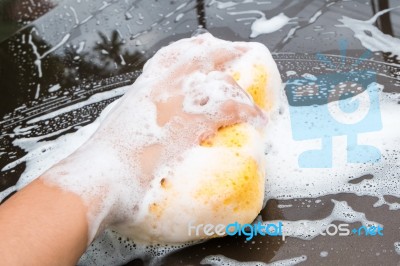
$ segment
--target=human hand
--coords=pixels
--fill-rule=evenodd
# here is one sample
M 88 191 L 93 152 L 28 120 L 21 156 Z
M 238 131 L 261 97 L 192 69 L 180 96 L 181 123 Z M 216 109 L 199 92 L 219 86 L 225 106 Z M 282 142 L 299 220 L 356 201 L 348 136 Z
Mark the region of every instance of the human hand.
M 123 223 L 134 223 L 142 200 L 149 189 L 159 166 L 178 164 L 187 150 L 197 146 L 203 141 L 214 134 L 219 128 L 244 122 L 260 127 L 265 123 L 265 116 L 244 91 L 230 76 L 222 72 L 228 67 L 230 62 L 245 52 L 246 48 L 216 45 L 213 39 L 200 37 L 181 40 L 163 49 L 145 65 L 143 73 L 105 118 L 100 127 L 89 140 L 73 154 L 46 172 L 41 178 L 47 182 L 57 185 L 82 197 L 88 207 L 89 233 L 89 241 L 107 226 Z M 185 47 L 192 50 L 186 52 Z

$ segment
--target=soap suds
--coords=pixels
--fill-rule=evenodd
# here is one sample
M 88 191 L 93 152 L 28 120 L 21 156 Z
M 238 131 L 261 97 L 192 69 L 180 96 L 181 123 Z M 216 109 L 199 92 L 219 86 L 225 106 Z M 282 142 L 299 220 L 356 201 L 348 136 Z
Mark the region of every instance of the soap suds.
M 354 32 L 354 37 L 360 40 L 361 44 L 366 48 L 374 52 L 379 51 L 391 53 L 394 56 L 400 57 L 400 40 L 387 34 L 385 34 L 381 31 L 374 25 L 378 17 L 392 10 L 400 7 L 400 6 L 396 6 L 376 13 L 371 19 L 364 21 L 351 18 L 344 16 L 339 20 L 343 24 L 336 26 L 346 27 Z
M 396 253 L 400 255 L 400 242 L 395 242 L 394 245 L 394 249 Z
M 324 168 L 308 168 L 300 167 L 298 157 L 305 151 L 324 148 L 320 139 L 300 140 L 294 140 L 292 127 L 294 122 L 291 117 L 290 111 L 294 114 L 305 115 L 310 117 L 317 117 L 323 112 L 327 105 L 309 106 L 284 106 L 280 115 L 271 120 L 267 127 L 268 143 L 267 165 L 268 173 L 265 196 L 269 199 L 287 199 L 312 197 L 316 198 L 320 196 L 342 193 L 353 193 L 360 196 L 375 196 L 379 201 L 378 206 L 389 204 L 384 200 L 383 195 L 400 196 L 400 168 L 399 161 L 395 159 L 399 154 L 399 150 L 392 147 L 400 147 L 399 125 L 396 121 L 399 114 L 398 98 L 396 94 L 384 93 L 380 92 L 380 115 L 382 122 L 382 129 L 375 131 L 356 134 L 359 144 L 367 144 L 376 147 L 381 153 L 381 158 L 379 162 L 371 163 L 348 163 L 346 159 L 347 141 L 347 136 L 333 136 L 332 154 L 328 152 L 325 156 L 332 159 L 332 167 Z M 359 106 L 363 107 L 355 113 L 364 112 L 362 108 L 368 108 L 369 96 L 365 97 L 367 90 L 357 96 L 360 101 Z M 369 173 L 375 177 L 356 184 L 349 183 L 349 177 L 356 178 Z M 346 114 L 336 109 L 336 113 L 331 114 L 333 118 L 342 117 Z M 383 86 L 375 82 L 369 85 L 377 88 L 381 91 Z M 306 130 L 308 125 L 298 126 L 297 130 Z M 316 119 L 315 123 L 326 123 Z M 338 104 L 332 101 L 329 106 Z M 280 135 L 279 139 L 273 137 Z M 321 115 L 321 119 L 327 118 Z M 291 147 L 289 153 L 287 147 Z M 310 184 L 305 190 L 306 184 Z
M 280 220 L 282 222 L 283 234 L 288 237 L 293 237 L 305 240 L 310 240 L 320 235 L 320 233 L 325 231 L 332 222 L 337 221 L 349 223 L 353 223 L 360 222 L 364 226 L 368 227 L 373 226 L 383 226 L 376 222 L 367 220 L 364 213 L 359 212 L 355 211 L 349 206 L 347 202 L 341 201 L 332 200 L 334 206 L 332 211 L 329 216 L 323 219 L 317 220 L 298 220 L 294 221 Z M 268 221 L 263 223 L 266 225 L 269 223 L 277 223 L 280 221 Z
M 267 108 L 276 108 L 276 101 L 280 84 L 280 77 L 276 66 L 267 48 L 259 43 L 230 42 L 217 39 L 208 34 L 203 34 L 192 38 L 178 41 L 170 46 L 163 48 L 145 64 L 142 74 L 133 85 L 93 95 L 89 99 L 31 119 L 26 124 L 31 124 L 48 120 L 99 101 L 125 94 L 119 101 L 106 108 L 95 122 L 79 129 L 75 133 L 61 134 L 71 128 L 38 137 L 17 139 L 12 143 L 28 152 L 25 156 L 5 166 L 2 170 L 9 170 L 23 162 L 26 162 L 26 169 L 13 189 L 20 189 L 39 175 L 45 180 L 82 196 L 88 205 L 105 186 L 109 192 L 110 198 L 104 198 L 99 204 L 100 213 L 89 213 L 90 228 L 97 228 L 109 209 L 119 201 L 125 208 L 119 207 L 120 220 L 127 219 L 121 217 L 136 217 L 133 223 L 119 224 L 117 229 L 134 238 L 150 242 L 172 242 L 179 243 L 197 239 L 202 236 L 188 238 L 186 226 L 193 219 L 207 220 L 210 216 L 215 218 L 214 224 L 233 222 L 243 212 L 242 222 L 251 222 L 261 209 L 263 198 L 264 174 L 260 175 L 257 198 L 254 206 L 248 208 L 240 207 L 238 213 L 226 215 L 199 200 L 225 200 L 214 192 L 208 199 L 193 198 L 193 194 L 206 184 L 207 176 L 212 177 L 217 174 L 222 165 L 234 167 L 240 166 L 243 161 L 242 157 L 255 163 L 257 173 L 264 173 L 263 150 L 261 134 L 257 130 L 263 122 L 256 120 L 248 121 L 249 127 L 242 127 L 242 133 L 250 140 L 235 149 L 220 146 L 192 148 L 181 154 L 178 148 L 169 149 L 169 154 L 163 154 L 153 167 L 150 188 L 145 188 L 135 176 L 146 177 L 148 173 L 126 161 L 119 147 L 135 147 L 134 151 L 130 152 L 129 161 L 134 161 L 134 165 L 142 165 L 136 161 L 143 148 L 153 145 L 166 145 L 185 148 L 184 139 L 176 139 L 172 145 L 169 136 L 171 122 L 161 126 L 157 119 L 157 108 L 149 96 L 158 88 L 157 81 L 175 88 L 177 80 L 169 79 L 177 71 L 171 63 L 179 59 L 183 66 L 188 60 L 198 65 L 193 74 L 187 75 L 181 82 L 182 92 L 185 96 L 183 102 L 183 111 L 189 114 L 206 115 L 213 119 L 222 115 L 219 111 L 222 104 L 229 100 L 250 106 L 254 104 L 249 95 L 233 81 L 231 74 L 244 89 L 252 85 L 252 79 L 260 79 L 257 100 L 271 101 Z M 186 201 L 182 199 L 185 193 L 178 200 L 169 196 L 173 191 L 164 193 L 159 184 L 165 177 L 173 190 L 188 192 Z M 263 69 L 262 73 L 270 79 L 268 98 L 263 97 L 266 84 L 263 77 L 255 77 L 247 72 L 252 66 Z M 170 220 L 175 214 L 168 214 L 167 209 L 187 209 L 190 215 L 185 216 L 181 215 L 178 220 Z M 176 90 L 164 90 L 155 101 L 164 102 L 175 96 Z M 199 157 L 203 158 L 204 164 L 188 179 L 188 165 L 198 165 Z M 184 127 L 180 130 L 196 130 L 191 135 L 197 135 L 205 125 L 197 124 L 196 128 Z M 88 167 L 84 162 L 90 158 L 93 173 L 85 175 Z M 215 56 L 219 66 L 215 67 L 208 58 L 210 54 Z M 124 206 L 139 201 L 138 210 Z M 50 135 L 61 135 L 58 139 L 49 141 Z M 182 164 L 170 159 L 184 157 Z M 50 167 L 69 155 L 63 163 Z M 130 186 L 126 186 L 125 178 L 131 178 Z M 224 51 L 222 59 L 218 58 L 220 51 Z M 169 208 L 163 207 L 164 202 L 168 202 Z M 90 240 L 96 232 L 90 231 Z M 231 160 L 224 161 L 223 158 L 230 158 L 234 156 Z M 157 213 L 157 209 L 162 210 L 164 214 Z M 245 191 L 251 195 L 257 195 L 250 191 Z M 236 188 L 229 185 L 227 190 Z M 1 198 L 6 197 L 5 193 L 1 193 Z M 124 139 L 124 143 L 119 143 L 120 139 Z M 210 158 L 215 167 L 211 167 Z M 175 123 L 183 123 L 177 119 Z M 135 103 L 127 102 L 134 99 Z M 115 134 L 113 129 L 119 129 Z M 231 58 L 224 58 L 227 54 Z M 208 182 L 214 182 L 212 178 Z
M 251 24 L 251 29 L 252 33 L 250 34 L 250 38 L 255 38 L 260 35 L 263 34 L 268 34 L 279 30 L 285 26 L 292 19 L 288 17 L 283 13 L 281 13 L 269 19 L 266 19 L 265 15 L 253 22 L 252 26 Z
M 320 254 L 321 257 L 327 257 L 329 253 L 326 251 L 321 251 Z
M 255 14 L 260 15 L 259 18 L 252 17 L 248 18 L 241 18 L 236 20 L 238 21 L 248 19 L 255 20 L 251 26 L 251 31 L 250 38 L 255 38 L 259 36 L 259 35 L 272 33 L 279 30 L 289 23 L 292 18 L 287 17 L 283 12 L 271 18 L 267 19 L 264 13 L 260 11 L 256 10 L 250 10 L 248 11 L 227 12 L 230 15 Z
M 29 124 L 33 124 L 38 122 L 41 121 L 47 120 L 58 116 L 64 113 L 79 109 L 90 104 L 99 102 L 104 100 L 123 95 L 127 90 L 128 90 L 129 86 L 125 86 L 112 90 L 95 94 L 92 96 L 87 100 L 62 108 L 52 112 L 32 119 L 27 122 Z
M 298 264 L 307 260 L 307 256 L 304 255 L 288 259 L 276 261 L 270 263 L 258 262 L 254 261 L 244 262 L 235 260 L 222 255 L 212 255 L 205 257 L 201 262 L 201 264 L 209 264 L 213 266 L 292 266 Z

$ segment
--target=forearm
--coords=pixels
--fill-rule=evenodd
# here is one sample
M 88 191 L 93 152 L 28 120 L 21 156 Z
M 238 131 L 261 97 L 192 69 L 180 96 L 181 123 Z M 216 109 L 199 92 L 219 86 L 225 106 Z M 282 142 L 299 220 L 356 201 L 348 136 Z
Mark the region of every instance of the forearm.
M 64 191 L 57 187 L 45 184 L 41 179 L 37 179 L 7 200 L 4 204 L 0 205 L 0 252 L 1 264 L 8 265 L 75 265 L 78 260 L 85 250 L 88 242 L 88 237 L 87 208 L 81 198 L 73 193 Z

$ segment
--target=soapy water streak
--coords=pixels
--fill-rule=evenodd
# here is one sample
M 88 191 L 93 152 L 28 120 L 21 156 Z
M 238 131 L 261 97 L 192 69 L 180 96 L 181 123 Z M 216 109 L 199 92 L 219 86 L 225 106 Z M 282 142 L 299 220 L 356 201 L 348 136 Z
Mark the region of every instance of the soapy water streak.
M 32 46 L 33 52 L 34 53 L 36 57 L 35 64 L 37 66 L 38 70 L 38 77 L 41 78 L 43 74 L 42 75 L 41 60 L 45 57 L 59 48 L 67 42 L 71 35 L 70 34 L 66 34 L 62 39 L 60 42 L 50 49 L 45 52 L 41 54 L 39 54 L 37 47 L 34 43 L 32 39 L 33 38 L 32 35 L 34 33 L 38 34 L 38 32 L 36 28 L 32 28 L 31 32 L 29 35 L 29 44 Z
M 254 261 L 250 262 L 240 262 L 222 255 L 211 255 L 206 257 L 199 263 L 204 264 L 208 264 L 214 266 L 288 266 L 295 265 L 299 263 L 304 262 L 307 260 L 307 256 L 304 255 L 283 260 L 276 261 L 271 263 L 257 262 Z
M 396 9 L 400 8 L 400 6 L 395 7 L 386 9 L 376 13 L 375 15 L 368 20 L 359 20 L 344 16 L 338 20 L 343 24 L 336 27 L 346 27 L 354 32 L 354 37 L 358 39 L 364 47 L 374 52 L 377 51 L 387 52 L 394 56 L 400 57 L 400 41 L 399 39 L 387 34 L 385 34 L 381 31 L 374 25 L 379 16 Z

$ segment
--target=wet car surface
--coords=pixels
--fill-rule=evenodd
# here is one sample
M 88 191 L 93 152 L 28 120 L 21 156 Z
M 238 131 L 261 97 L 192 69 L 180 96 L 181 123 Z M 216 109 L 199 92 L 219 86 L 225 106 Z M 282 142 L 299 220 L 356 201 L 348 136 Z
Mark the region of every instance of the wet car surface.
M 83 0 L 23 1 L 1 1 L 0 61 L 1 97 L 0 118 L 0 191 L 15 192 L 14 186 L 25 169 L 24 161 L 18 162 L 27 152 L 14 144 L 15 139 L 47 136 L 43 141 L 52 140 L 92 123 L 107 105 L 124 94 L 116 89 L 133 83 L 145 62 L 160 48 L 176 40 L 190 36 L 198 28 L 204 28 L 217 37 L 233 41 L 257 41 L 265 44 L 273 54 L 284 82 L 309 74 L 319 77 L 340 73 L 372 71 L 377 83 L 384 85 L 383 92 L 400 93 L 400 39 L 400 7 L 400 1 L 218 1 L 87 1 Z M 169 265 L 198 265 L 205 257 L 219 254 L 238 261 L 267 263 L 285 260 L 306 265 L 396 265 L 400 262 L 399 195 L 382 195 L 387 204 L 376 205 L 377 197 L 343 192 L 329 195 L 289 199 L 271 198 L 261 213 L 262 220 L 322 221 L 331 214 L 338 202 L 345 202 L 357 213 L 364 213 L 368 220 L 384 224 L 384 236 L 331 236 L 289 237 L 283 242 L 280 237 L 258 236 L 247 242 L 244 236 L 215 239 L 166 254 L 149 254 L 146 258 L 135 259 L 131 242 L 120 237 L 118 254 L 109 254 L 110 261 L 119 256 L 127 258 L 118 262 L 130 265 L 156 264 Z M 286 86 L 286 94 L 291 105 L 318 105 L 321 98 L 308 97 L 296 102 L 296 95 Z M 257 31 L 252 27 L 257 20 L 260 24 L 282 14 L 289 20 L 273 28 L 266 26 Z M 359 184 L 374 177 L 366 174 L 349 180 L 349 184 Z M 92 263 L 109 265 L 109 261 L 97 261 L 93 245 L 90 254 Z M 96 101 L 96 94 L 110 92 L 106 98 Z M 351 226 L 357 227 L 362 224 L 356 220 Z M 105 236 L 103 245 L 110 245 Z

